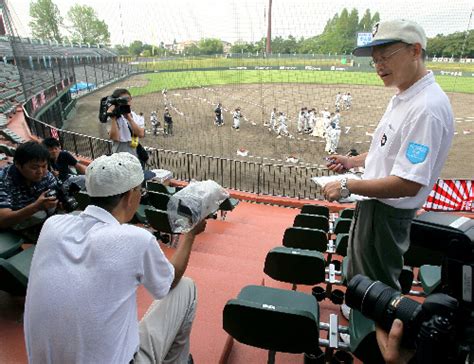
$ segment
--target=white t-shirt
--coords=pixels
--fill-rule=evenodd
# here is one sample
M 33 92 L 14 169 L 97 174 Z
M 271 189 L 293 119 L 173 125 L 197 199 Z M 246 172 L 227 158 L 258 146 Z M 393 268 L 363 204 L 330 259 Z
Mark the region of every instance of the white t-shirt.
M 118 125 L 119 129 L 119 141 L 122 142 L 130 142 L 132 139 L 131 133 L 129 128 L 127 119 L 123 116 L 120 116 L 117 120 Z M 131 114 L 134 121 L 139 127 L 143 129 L 145 127 L 144 118 L 143 118 L 132 111 Z
M 435 81 L 431 71 L 408 89 L 392 98 L 375 132 L 365 163 L 365 171 L 362 179 L 377 179 L 392 175 L 416 182 L 423 186 L 416 196 L 393 199 L 379 199 L 384 203 L 397 208 L 412 209 L 421 207 L 425 201 L 438 177 L 448 154 L 454 133 L 454 119 L 450 103 L 447 96 Z
M 29 363 L 82 363 L 86 364 L 101 363 L 129 363 L 139 346 L 136 294 L 137 287 L 142 283 L 157 300 L 167 295 L 174 278 L 174 268 L 164 255 L 152 234 L 142 228 L 120 223 L 107 211 L 92 205 L 79 215 L 56 215 L 48 219 L 42 229 L 32 261 L 25 305 L 24 328 Z

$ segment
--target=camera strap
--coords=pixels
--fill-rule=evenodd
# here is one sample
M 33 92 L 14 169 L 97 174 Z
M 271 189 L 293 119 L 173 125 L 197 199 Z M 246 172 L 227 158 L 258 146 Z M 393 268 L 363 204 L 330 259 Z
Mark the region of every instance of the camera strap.
M 128 120 L 126 119 L 127 126 L 130 132 L 131 136 L 130 147 L 136 149 L 139 143 L 139 138 L 136 136 L 134 134 L 132 130 Z

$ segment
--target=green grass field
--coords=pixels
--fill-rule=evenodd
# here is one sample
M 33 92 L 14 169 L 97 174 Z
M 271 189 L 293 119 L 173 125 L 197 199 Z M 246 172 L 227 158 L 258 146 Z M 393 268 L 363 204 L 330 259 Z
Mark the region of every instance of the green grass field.
M 203 86 L 233 84 L 270 83 L 305 83 L 328 84 L 349 84 L 360 85 L 383 86 L 382 82 L 375 73 L 363 72 L 351 72 L 313 71 L 281 71 L 277 70 L 273 71 L 268 70 L 264 71 L 246 70 L 242 71 L 227 70 L 225 71 L 189 71 L 158 73 L 152 73 L 144 75 L 150 81 L 146 86 L 133 88 L 131 89 L 133 96 L 138 96 L 160 91 L 164 88 L 170 90 Z M 443 76 L 437 75 L 436 79 L 445 92 L 474 93 L 474 78 L 470 77 L 461 77 Z
M 333 56 L 333 57 L 318 55 L 314 57 L 301 58 L 301 56 L 297 56 L 285 55 L 284 57 L 260 58 L 225 58 L 221 56 L 210 58 L 189 57 L 185 58 L 169 60 L 157 60 L 154 62 L 141 63 L 138 67 L 148 70 L 180 70 L 200 68 L 228 67 L 245 66 L 249 67 L 258 66 L 341 66 L 341 56 Z M 428 69 L 450 71 L 474 72 L 474 64 L 470 63 L 447 63 L 427 62 Z M 369 58 L 357 58 L 354 62 L 368 65 Z

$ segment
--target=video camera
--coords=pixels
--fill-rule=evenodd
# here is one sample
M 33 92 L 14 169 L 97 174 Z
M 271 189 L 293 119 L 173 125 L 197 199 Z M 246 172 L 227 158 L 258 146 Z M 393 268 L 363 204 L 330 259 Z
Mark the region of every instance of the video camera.
M 67 190 L 61 180 L 57 180 L 56 187 L 52 189 L 45 194 L 46 197 L 55 197 L 62 205 L 63 209 L 67 212 L 71 212 L 77 209 L 78 203 L 75 198 L 71 196 L 71 189 Z
M 107 96 L 102 98 L 100 102 L 99 115 L 99 121 L 102 123 L 106 123 L 109 117 L 113 116 L 115 117 L 119 117 L 122 115 L 131 113 L 131 109 L 128 103 L 130 99 L 128 96 L 115 97 L 111 96 Z M 108 111 L 111 106 L 115 106 L 114 110 L 109 113 Z
M 422 304 L 404 296 L 399 292 L 381 282 L 357 275 L 350 280 L 346 293 L 346 304 L 373 320 L 386 331 L 389 332 L 395 318 L 400 319 L 404 325 L 402 345 L 407 348 L 416 349 L 416 363 L 465 363 L 468 354 L 473 361 L 474 346 L 474 220 L 454 215 L 428 212 L 413 221 L 411 235 L 411 250 L 426 249 L 435 251 L 428 259 L 436 260 L 441 258 L 441 280 L 435 292 L 427 297 Z M 405 253 L 405 261 L 412 258 Z

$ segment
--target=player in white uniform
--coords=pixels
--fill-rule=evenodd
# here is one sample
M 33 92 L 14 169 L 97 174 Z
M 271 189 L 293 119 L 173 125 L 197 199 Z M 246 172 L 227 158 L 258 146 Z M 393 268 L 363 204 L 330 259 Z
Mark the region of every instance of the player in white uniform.
M 274 131 L 276 130 L 277 118 L 277 110 L 278 109 L 274 108 L 273 109 L 270 116 L 269 131 Z M 265 125 L 268 126 L 268 125 L 269 124 Z
M 298 114 L 297 125 L 297 131 L 298 133 L 302 133 L 304 129 L 305 119 L 306 121 L 305 112 L 305 107 L 303 107 Z
M 152 111 L 150 117 L 150 121 L 152 128 L 153 135 L 158 135 L 159 122 L 156 111 Z
M 344 107 L 345 107 L 345 110 L 350 110 L 350 109 L 352 105 L 352 97 L 350 93 L 348 92 L 346 96 Z
M 335 102 L 335 106 L 336 110 L 340 110 L 341 98 L 342 97 L 341 92 L 338 92 L 336 96 Z
M 239 131 L 240 127 L 240 120 L 242 116 L 240 109 L 240 107 L 237 107 L 234 112 L 233 115 L 233 123 L 232 127 L 237 131 Z
M 279 120 L 279 125 L 277 130 L 277 134 L 278 134 L 277 138 L 281 138 L 282 134 L 284 136 L 289 136 L 289 134 L 287 126 L 287 121 L 285 116 L 283 112 L 280 112 Z

